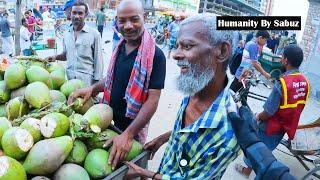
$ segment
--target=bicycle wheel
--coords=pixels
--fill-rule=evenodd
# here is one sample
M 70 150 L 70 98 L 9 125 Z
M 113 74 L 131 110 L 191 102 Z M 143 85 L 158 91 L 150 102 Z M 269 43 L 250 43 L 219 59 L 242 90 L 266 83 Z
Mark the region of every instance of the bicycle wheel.
M 270 73 L 271 77 L 276 80 L 277 79 L 279 79 L 279 77 L 282 73 L 283 72 L 279 69 L 273 69 Z

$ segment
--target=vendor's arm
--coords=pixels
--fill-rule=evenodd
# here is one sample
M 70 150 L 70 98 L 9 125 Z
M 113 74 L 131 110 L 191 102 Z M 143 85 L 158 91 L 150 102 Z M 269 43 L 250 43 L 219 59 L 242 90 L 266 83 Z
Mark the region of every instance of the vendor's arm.
M 272 91 L 268 98 L 263 107 L 264 109 L 265 110 L 258 114 L 257 113 L 257 117 L 256 117 L 258 121 L 264 121 L 266 120 L 275 114 L 278 110 L 280 105 L 282 94 L 282 89 L 279 83 L 277 82 L 276 82 Z
M 66 61 L 67 60 L 66 55 L 67 50 L 66 47 L 64 39 L 63 41 L 63 52 L 60 54 L 47 57 L 48 61 L 51 62 L 58 60 L 62 61 Z
M 68 98 L 68 102 L 67 102 L 69 105 L 73 103 L 75 99 L 79 97 L 83 98 L 85 102 L 91 97 L 94 96 L 96 96 L 98 93 L 103 92 L 104 88 L 104 85 L 105 79 L 102 79 L 100 80 L 94 84 L 88 87 L 87 87 L 80 89 L 77 90 L 70 94 L 70 96 Z
M 150 89 L 148 95 L 148 97 L 146 101 L 142 106 L 137 116 L 130 125 L 121 135 L 117 136 L 112 139 L 112 143 L 113 143 L 109 159 L 109 164 L 111 164 L 114 169 L 120 160 L 121 162 L 127 155 L 132 146 L 133 140 L 136 135 L 138 135 L 139 131 L 148 123 L 155 112 L 157 108 L 159 99 L 160 97 L 161 90 L 155 89 Z M 110 144 L 111 142 L 110 141 L 105 144 Z

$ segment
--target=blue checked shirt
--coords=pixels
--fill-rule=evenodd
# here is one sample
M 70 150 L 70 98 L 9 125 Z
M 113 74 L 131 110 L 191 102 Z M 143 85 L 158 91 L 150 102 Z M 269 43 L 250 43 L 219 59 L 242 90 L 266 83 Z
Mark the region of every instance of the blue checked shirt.
M 197 179 L 201 180 L 208 179 L 220 179 L 224 173 L 228 164 L 234 160 L 239 154 L 239 147 L 230 122 L 227 117 L 227 109 L 233 102 L 228 89 L 224 89 L 212 104 L 209 109 L 202 114 L 195 122 L 182 129 L 181 130 L 184 113 L 189 101 L 189 97 L 184 98 L 180 107 L 174 127 L 158 171 L 163 174 L 162 179 Z M 187 160 L 187 166 L 181 167 L 179 164 L 182 159 Z

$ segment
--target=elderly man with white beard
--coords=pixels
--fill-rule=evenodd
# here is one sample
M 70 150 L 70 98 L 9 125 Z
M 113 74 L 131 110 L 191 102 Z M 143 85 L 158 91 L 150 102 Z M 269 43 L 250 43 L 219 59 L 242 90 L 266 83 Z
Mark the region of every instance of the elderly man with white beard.
M 239 154 L 239 147 L 232 127 L 227 115 L 227 108 L 235 105 L 227 87 L 228 81 L 226 71 L 228 63 L 228 59 L 232 51 L 232 31 L 216 31 L 216 17 L 205 15 L 198 15 L 186 19 L 181 23 L 177 41 L 178 47 L 173 56 L 181 70 L 179 77 L 177 79 L 177 88 L 187 96 L 182 101 L 173 130 L 160 136 L 146 144 L 144 148 L 152 151 L 152 156 L 164 143 L 168 142 L 166 149 L 159 168 L 157 172 L 152 172 L 142 168 L 130 162 L 125 162 L 129 167 L 127 174 L 127 178 L 142 177 L 156 179 L 220 179 L 223 175 L 229 163 L 233 161 Z

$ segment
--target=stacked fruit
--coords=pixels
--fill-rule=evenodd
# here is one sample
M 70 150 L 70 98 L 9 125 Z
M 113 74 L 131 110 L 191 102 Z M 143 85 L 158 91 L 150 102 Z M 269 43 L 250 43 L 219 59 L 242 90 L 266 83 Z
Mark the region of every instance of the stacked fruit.
M 81 80 L 75 79 L 67 81 L 65 77 L 65 70 L 63 66 L 58 63 L 41 61 L 36 57 L 27 58 L 22 57 L 6 69 L 3 75 L 4 79 L 0 81 L 0 153 L 0 180 L 12 179 L 16 180 L 32 178 L 75 179 L 103 178 L 112 172 L 111 167 L 108 163 L 109 153 L 109 149 L 104 149 L 103 145 L 105 141 L 117 135 L 118 134 L 108 128 L 112 120 L 113 116 L 112 108 L 105 104 L 93 104 L 93 98 L 84 103 L 82 98 L 77 98 L 74 103 L 67 105 L 66 101 L 69 95 L 74 91 L 84 87 L 84 83 Z M 129 161 L 142 152 L 142 147 L 136 140 L 126 158 Z

